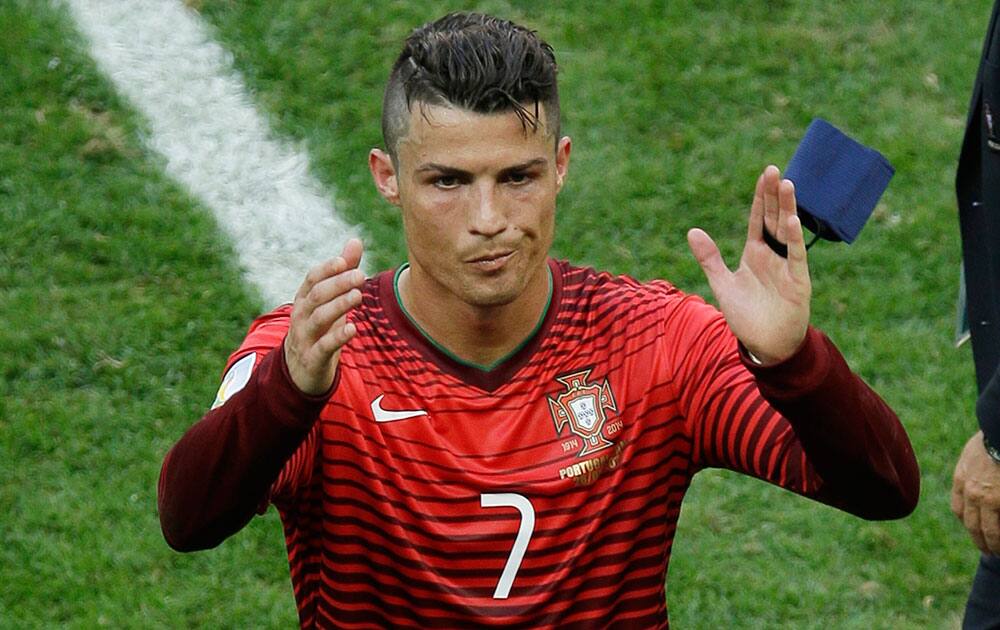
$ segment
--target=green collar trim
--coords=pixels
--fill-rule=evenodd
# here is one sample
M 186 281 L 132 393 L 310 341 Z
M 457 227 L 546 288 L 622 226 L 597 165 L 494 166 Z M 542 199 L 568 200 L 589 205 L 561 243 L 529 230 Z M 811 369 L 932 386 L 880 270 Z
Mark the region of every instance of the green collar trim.
M 396 301 L 401 311 L 407 319 L 414 327 L 432 346 L 452 360 L 464 366 L 487 372 L 491 371 L 514 356 L 532 340 L 542 326 L 551 304 L 553 293 L 553 282 L 551 268 L 546 264 L 548 283 L 548 294 L 544 308 L 535 326 L 525 339 L 510 352 L 489 365 L 482 365 L 460 358 L 435 340 L 420 326 L 407 310 L 403 303 L 399 290 L 399 279 L 403 271 L 410 267 L 408 263 L 403 263 L 396 271 L 393 278 L 393 289 Z

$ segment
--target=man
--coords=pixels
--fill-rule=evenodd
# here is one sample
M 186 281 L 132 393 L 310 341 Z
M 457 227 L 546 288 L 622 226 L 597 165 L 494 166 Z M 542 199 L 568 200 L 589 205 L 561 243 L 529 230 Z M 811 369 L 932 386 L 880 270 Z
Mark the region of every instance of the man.
M 714 465 L 739 470 L 867 518 L 898 518 L 913 510 L 918 496 L 918 470 L 904 430 L 890 409 L 848 367 L 827 337 L 808 325 L 811 285 L 792 185 L 769 166 L 757 181 L 743 260 L 731 274 L 707 233 L 692 229 L 688 241 L 708 276 L 723 313 L 661 280 L 647 284 L 549 259 L 557 195 L 568 172 L 572 141 L 560 135 L 555 59 L 551 48 L 522 26 L 478 14 L 456 14 L 413 31 L 392 71 L 382 107 L 385 150 L 371 150 L 368 163 L 379 192 L 402 212 L 409 262 L 366 281 L 357 269 L 363 250 L 358 240 L 308 273 L 293 302 L 257 320 L 230 362 L 217 405 L 181 439 L 165 459 L 159 489 L 161 522 L 167 542 L 181 550 L 212 548 L 272 502 L 282 515 L 295 594 L 302 626 L 467 627 L 481 625 L 666 627 L 664 582 L 682 499 L 695 471 Z M 788 247 L 787 259 L 774 253 L 762 239 L 765 228 Z
M 972 436 L 965 446 L 955 469 L 951 501 L 952 510 L 965 526 L 982 555 L 967 605 L 964 622 L 964 628 L 1000 628 L 1000 328 L 1000 158 L 1000 5 L 1000 0 L 994 4 L 972 97 L 956 180 L 963 249 L 968 316 L 980 396 L 976 408 L 981 430 Z

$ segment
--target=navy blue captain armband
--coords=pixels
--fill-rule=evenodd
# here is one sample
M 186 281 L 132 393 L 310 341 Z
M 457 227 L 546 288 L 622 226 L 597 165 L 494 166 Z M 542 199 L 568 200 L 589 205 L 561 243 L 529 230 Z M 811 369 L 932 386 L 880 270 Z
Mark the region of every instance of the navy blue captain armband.
M 894 174 L 894 168 L 882 154 L 857 142 L 826 121 L 816 118 L 810 125 L 785 171 L 784 177 L 794 182 L 798 211 L 802 224 L 819 238 L 832 241 L 853 242 L 870 216 Z

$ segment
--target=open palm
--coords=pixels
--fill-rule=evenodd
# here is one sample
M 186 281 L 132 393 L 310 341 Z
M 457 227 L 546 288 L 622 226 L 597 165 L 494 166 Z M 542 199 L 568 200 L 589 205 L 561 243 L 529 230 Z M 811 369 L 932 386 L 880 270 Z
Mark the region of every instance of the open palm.
M 790 180 L 781 180 L 779 169 L 773 165 L 767 167 L 758 178 L 750 214 L 747 238 L 737 270 L 730 272 L 711 236 L 697 227 L 688 232 L 689 246 L 704 271 L 720 309 L 734 334 L 755 357 L 765 364 L 777 363 L 791 356 L 803 341 L 809 323 L 811 288 L 803 231 L 796 210 L 794 187 Z M 776 253 L 764 239 L 764 228 L 788 248 L 787 258 Z

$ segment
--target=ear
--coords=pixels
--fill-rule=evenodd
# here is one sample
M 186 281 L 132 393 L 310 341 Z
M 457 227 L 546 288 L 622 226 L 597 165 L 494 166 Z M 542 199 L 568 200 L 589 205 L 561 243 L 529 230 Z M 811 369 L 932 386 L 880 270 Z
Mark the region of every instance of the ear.
M 390 203 L 399 206 L 399 191 L 397 175 L 390 155 L 378 148 L 370 150 L 368 163 L 376 187 L 381 195 Z
M 556 159 L 555 163 L 556 169 L 556 179 L 557 191 L 561 189 L 568 171 L 571 149 L 571 140 L 568 136 L 564 136 L 559 140 L 556 150 Z

